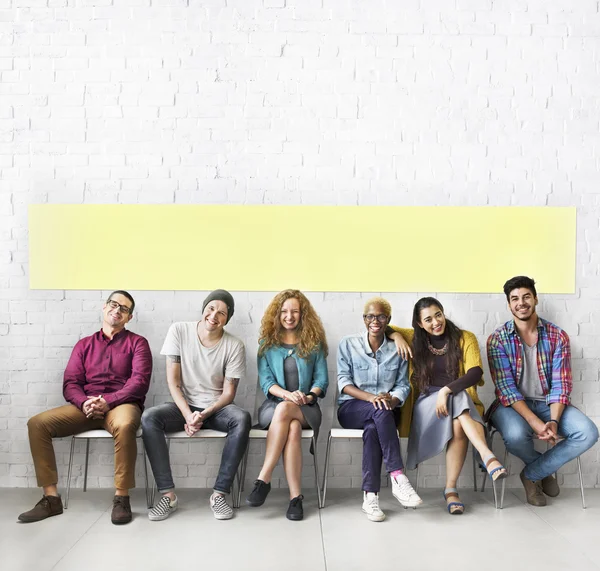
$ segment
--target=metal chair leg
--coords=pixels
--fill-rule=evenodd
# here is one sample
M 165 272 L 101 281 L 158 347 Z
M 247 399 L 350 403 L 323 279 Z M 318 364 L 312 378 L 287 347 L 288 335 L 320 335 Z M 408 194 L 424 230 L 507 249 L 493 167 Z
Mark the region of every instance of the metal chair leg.
M 475 448 L 471 445 L 472 447 L 472 461 L 473 467 L 472 465 L 473 475 L 473 481 L 474 491 L 476 492 L 478 491 L 476 477 L 476 469 L 477 459 L 476 461 L 477 452 Z
M 85 463 L 84 478 L 84 482 L 83 491 L 86 492 L 87 490 L 87 480 L 88 470 L 89 456 L 90 438 L 86 439 L 86 450 Z
M 145 482 L 145 492 L 147 507 L 147 509 L 151 509 L 153 507 L 150 501 L 149 480 L 148 476 L 147 461 L 147 457 L 145 447 L 142 441 L 143 459 L 144 466 Z
M 504 463 L 503 464 L 506 469 L 507 473 L 510 473 L 510 458 L 509 454 L 508 449 L 505 449 Z M 503 509 L 504 498 L 505 492 L 506 482 L 507 478 L 503 478 L 502 481 L 501 493 L 500 504 L 500 509 Z
M 69 496 L 70 490 L 70 486 L 72 470 L 74 451 L 75 439 L 76 438 L 72 437 L 70 451 L 70 455 L 69 459 L 67 479 L 66 494 L 64 508 L 68 509 Z
M 313 453 L 313 458 L 315 477 L 315 483 L 317 491 L 318 506 L 320 510 L 322 506 L 322 501 L 320 481 L 318 470 L 317 451 L 317 443 L 314 435 L 312 439 Z
M 579 478 L 580 485 L 580 489 L 582 505 L 582 509 L 586 509 L 586 506 L 584 492 L 583 480 L 582 473 L 580 457 L 577 457 L 577 463 Z
M 323 482 L 321 500 L 321 504 L 320 508 L 324 508 L 326 499 L 328 470 L 329 465 L 331 445 L 332 439 L 331 433 L 330 431 L 328 438 L 326 450 L 325 462 Z
M 419 466 L 418 463 L 416 467 L 415 484 L 415 492 L 419 493 L 418 492 L 419 486 L 419 477 L 418 479 L 419 473 Z
M 241 470 L 239 478 L 238 493 L 238 498 L 237 503 L 239 508 L 241 505 L 241 498 L 244 487 L 245 478 L 248 458 L 249 448 L 250 443 L 249 441 L 241 463 Z

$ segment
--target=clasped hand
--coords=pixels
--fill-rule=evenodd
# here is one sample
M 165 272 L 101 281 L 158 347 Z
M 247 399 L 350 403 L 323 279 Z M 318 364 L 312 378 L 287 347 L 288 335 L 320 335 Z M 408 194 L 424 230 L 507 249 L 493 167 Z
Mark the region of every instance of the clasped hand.
M 88 419 L 100 419 L 104 418 L 104 416 L 110 409 L 107 403 L 104 399 L 102 395 L 94 397 L 89 395 L 88 398 L 84 403 L 82 407 L 82 411 Z
M 309 404 L 309 399 L 306 394 L 299 390 L 291 392 L 287 390 L 283 396 L 284 400 L 291 402 L 299 406 Z
M 184 425 L 184 429 L 187 435 L 191 437 L 194 434 L 199 431 L 202 426 L 204 418 L 203 419 L 202 413 L 198 411 L 194 411 L 186 417 L 186 424 Z
M 391 404 L 392 396 L 388 393 L 380 393 L 373 396 L 370 401 L 376 409 L 387 410 L 391 410 Z

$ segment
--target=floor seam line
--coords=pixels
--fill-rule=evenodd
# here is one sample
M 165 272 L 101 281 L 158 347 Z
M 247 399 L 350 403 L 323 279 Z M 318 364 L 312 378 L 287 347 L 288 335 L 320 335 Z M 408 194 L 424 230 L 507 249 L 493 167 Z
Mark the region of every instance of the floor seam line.
M 85 531 L 77 540 L 66 552 L 55 564 L 49 571 L 53 571 L 60 563 L 70 552 L 87 534 L 92 527 L 105 515 L 110 508 L 106 509 L 100 513 L 97 519 L 93 521 Z

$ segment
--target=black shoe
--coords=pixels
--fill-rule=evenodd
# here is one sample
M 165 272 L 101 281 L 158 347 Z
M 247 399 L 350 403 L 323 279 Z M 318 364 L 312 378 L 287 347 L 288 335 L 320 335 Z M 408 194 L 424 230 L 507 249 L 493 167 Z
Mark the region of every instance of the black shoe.
M 258 479 L 254 483 L 254 488 L 247 498 L 246 503 L 251 506 L 256 507 L 263 505 L 271 489 L 271 484 Z
M 305 497 L 303 495 L 299 495 L 291 500 L 286 514 L 287 519 L 294 521 L 298 521 L 303 519 L 303 510 L 302 501 Z

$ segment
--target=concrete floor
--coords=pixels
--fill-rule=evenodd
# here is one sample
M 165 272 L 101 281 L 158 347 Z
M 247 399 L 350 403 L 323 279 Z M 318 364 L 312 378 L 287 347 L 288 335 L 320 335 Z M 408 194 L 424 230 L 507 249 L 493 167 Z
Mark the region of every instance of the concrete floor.
M 452 569 L 485 571 L 532 570 L 600 570 L 600 490 L 586 490 L 588 509 L 582 510 L 578 490 L 566 489 L 545 508 L 535 508 L 524 503 L 524 493 L 521 489 L 507 490 L 503 511 L 495 510 L 491 488 L 483 494 L 467 490 L 460 491 L 468 510 L 463 516 L 451 517 L 446 512 L 440 490 L 421 489 L 424 505 L 416 510 L 404 510 L 393 498 L 389 489 L 382 489 L 381 506 L 388 516 L 384 523 L 369 522 L 361 510 L 361 492 L 357 490 L 329 490 L 326 509 L 317 510 L 315 493 L 306 491 L 305 518 L 301 523 L 286 520 L 287 494 L 282 490 L 274 490 L 262 508 L 241 507 L 231 521 L 215 521 L 208 506 L 209 490 L 179 489 L 180 509 L 164 522 L 150 522 L 147 517 L 143 490 L 136 490 L 132 496 L 134 522 L 124 526 L 113 526 L 110 521 L 112 490 L 71 491 L 70 507 L 63 515 L 33 524 L 17 524 L 17 514 L 33 506 L 41 496 L 35 489 L 0 489 L 0 570 L 5 571 L 104 571 L 135 570 L 154 571 L 207 568 L 223 570 L 345 571 L 370 569 L 423 570 Z

